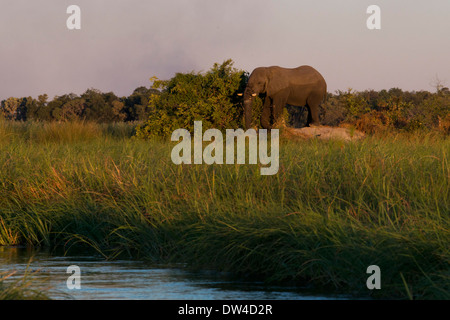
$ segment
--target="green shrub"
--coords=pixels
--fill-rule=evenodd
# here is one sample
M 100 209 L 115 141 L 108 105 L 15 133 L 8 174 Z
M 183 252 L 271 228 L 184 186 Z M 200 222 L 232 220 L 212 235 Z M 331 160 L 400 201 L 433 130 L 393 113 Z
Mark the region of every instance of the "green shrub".
M 247 78 L 247 74 L 243 71 L 233 68 L 233 60 L 227 60 L 220 65 L 216 63 L 207 73 L 178 73 L 171 79 L 167 81 L 155 81 L 154 87 L 164 87 L 160 95 L 153 94 L 149 99 L 150 115 L 147 121 L 137 128 L 137 137 L 146 138 L 153 136 L 169 136 L 175 129 L 184 128 L 192 131 L 195 120 L 202 120 L 204 129 L 213 128 L 221 129 L 242 127 L 243 109 L 241 103 L 241 98 L 236 95 L 244 90 Z

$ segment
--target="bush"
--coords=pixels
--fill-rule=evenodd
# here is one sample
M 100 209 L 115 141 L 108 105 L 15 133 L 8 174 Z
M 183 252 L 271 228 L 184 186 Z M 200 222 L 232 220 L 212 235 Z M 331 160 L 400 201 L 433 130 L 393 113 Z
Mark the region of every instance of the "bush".
M 450 113 L 448 113 L 443 119 L 440 117 L 439 116 L 438 130 L 443 133 L 447 135 L 450 135 Z
M 372 112 L 364 114 L 358 119 L 355 122 L 355 126 L 357 130 L 361 131 L 366 133 L 373 134 L 377 132 L 381 132 L 387 130 L 386 117 L 381 112 L 373 110 Z
M 332 126 L 352 126 L 367 133 L 371 134 L 388 130 L 405 131 L 411 132 L 427 130 L 437 130 L 447 135 L 446 120 L 450 112 L 450 95 L 448 91 L 442 90 L 435 93 L 431 93 L 426 91 L 410 92 L 405 92 L 397 88 L 393 88 L 387 91 L 383 90 L 379 91 L 369 90 L 357 92 L 351 90 L 345 91 L 339 91 L 335 94 L 328 94 L 328 98 L 321 106 L 321 110 L 320 115 L 322 124 Z
M 169 136 L 175 129 L 184 128 L 192 131 L 194 122 L 202 120 L 204 129 L 215 128 L 222 130 L 229 128 L 237 128 L 242 127 L 243 109 L 240 98 L 236 93 L 243 92 L 248 76 L 246 72 L 233 68 L 233 60 L 227 60 L 220 65 L 216 63 L 206 74 L 198 73 L 178 73 L 171 79 L 167 81 L 154 81 L 154 87 L 162 87 L 163 89 L 160 95 L 152 95 L 149 99 L 150 114 L 148 120 L 142 125 L 137 128 L 137 136 L 141 138 L 147 138 L 151 136 Z

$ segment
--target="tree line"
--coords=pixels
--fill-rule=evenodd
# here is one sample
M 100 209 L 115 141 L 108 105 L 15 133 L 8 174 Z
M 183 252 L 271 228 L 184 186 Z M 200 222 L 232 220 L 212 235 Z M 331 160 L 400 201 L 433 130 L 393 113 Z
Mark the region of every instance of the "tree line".
M 203 73 L 178 73 L 170 79 L 164 81 L 152 78 L 153 84 L 150 88 L 138 87 L 129 97 L 118 97 L 113 92 L 104 93 L 95 89 L 89 89 L 79 96 L 73 93 L 55 97 L 49 101 L 48 95 L 44 94 L 35 99 L 31 97 L 21 98 L 11 98 L 1 101 L 0 116 L 9 120 L 30 121 L 65 121 L 82 120 L 100 122 L 120 122 L 139 121 L 143 124 L 137 127 L 136 135 L 141 137 L 158 136 L 169 136 L 176 128 L 185 128 L 191 130 L 195 120 L 201 120 L 205 129 L 213 128 L 222 129 L 243 127 L 243 113 L 242 98 L 238 96 L 245 88 L 249 73 L 233 67 L 233 61 L 229 59 L 221 64 L 215 63 L 211 69 Z M 327 98 L 321 106 L 320 119 L 322 125 L 337 126 L 351 126 L 368 133 L 372 133 L 385 130 L 399 130 L 408 131 L 437 129 L 450 135 L 450 90 L 439 83 L 435 92 L 424 91 L 404 91 L 398 88 L 378 91 L 373 90 L 357 91 L 350 89 L 327 94 Z M 288 107 L 284 115 L 289 126 L 302 127 L 306 122 L 306 108 Z M 259 119 L 262 108 L 262 97 L 256 97 L 253 106 L 253 126 L 260 127 Z
M 334 94 L 329 94 L 327 100 L 322 106 L 322 124 L 333 126 L 346 124 L 355 126 L 358 129 L 367 133 L 372 133 L 389 130 L 411 131 L 424 130 L 432 130 L 437 129 L 446 134 L 450 134 L 450 93 L 449 89 L 445 87 L 440 87 L 433 93 L 424 90 L 418 91 L 404 91 L 398 88 L 377 91 L 373 90 L 368 90 L 356 92 L 351 89 L 344 91 L 338 91 Z
M 149 100 L 152 95 L 159 94 L 159 90 L 148 88 L 142 86 L 135 89 L 131 95 L 127 97 L 118 97 L 112 92 L 103 93 L 99 90 L 91 88 L 79 96 L 73 93 L 56 96 L 50 101 L 47 94 L 39 95 L 37 99 L 30 97 L 24 97 L 20 98 L 12 97 L 1 101 L 0 110 L 0 116 L 8 120 L 27 121 L 71 121 L 82 120 L 100 122 L 142 121 L 147 119 L 149 115 Z
M 243 126 L 243 100 L 237 95 L 244 90 L 249 76 L 248 72 L 234 68 L 232 59 L 220 64 L 216 64 L 206 73 L 179 73 L 169 80 L 156 82 L 156 87 L 161 90 L 161 94 L 152 96 L 149 102 L 149 117 L 144 124 L 137 127 L 137 136 L 145 138 L 151 136 L 169 136 L 176 128 L 185 128 L 192 132 L 194 120 L 201 120 L 204 129 L 215 128 L 222 130 L 227 128 L 235 129 Z M 355 91 L 351 89 L 329 93 L 320 108 L 320 121 L 322 125 L 352 127 L 367 133 L 396 130 L 400 131 L 437 130 L 450 135 L 450 90 L 440 84 L 434 93 L 427 91 L 404 91 L 398 88 L 377 91 L 373 90 Z M 285 122 L 291 127 L 304 127 L 307 121 L 307 107 L 288 106 L 284 112 Z M 264 97 L 254 97 L 252 126 L 260 128 L 260 118 Z

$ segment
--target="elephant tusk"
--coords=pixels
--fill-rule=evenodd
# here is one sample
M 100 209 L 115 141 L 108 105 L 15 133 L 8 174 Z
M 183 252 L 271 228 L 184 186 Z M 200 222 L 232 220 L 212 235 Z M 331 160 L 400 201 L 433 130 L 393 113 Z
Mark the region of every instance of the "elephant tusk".
M 254 97 L 258 95 L 255 93 L 252 94 L 253 98 Z

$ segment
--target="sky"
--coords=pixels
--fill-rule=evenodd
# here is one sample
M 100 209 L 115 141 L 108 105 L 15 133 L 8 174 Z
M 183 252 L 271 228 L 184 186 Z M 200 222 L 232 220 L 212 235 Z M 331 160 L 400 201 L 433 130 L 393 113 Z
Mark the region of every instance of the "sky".
M 139 86 L 151 86 L 150 78 L 169 79 L 177 72 L 206 72 L 216 62 L 220 63 L 231 58 L 236 68 L 251 72 L 255 67 L 276 65 L 289 68 L 305 65 L 313 66 L 325 77 L 329 92 L 351 88 L 355 90 L 400 88 L 404 90 L 434 90 L 433 85 L 438 78 L 445 86 L 450 86 L 450 0 L 417 1 L 411 0 L 159 0 L 0 0 L 0 100 L 10 97 L 37 96 L 46 92 L 50 97 L 71 93 L 81 94 L 91 87 L 106 92 L 112 91 L 119 96 L 128 96 Z M 81 30 L 69 30 L 65 24 L 70 15 L 66 13 L 67 7 L 74 4 L 81 8 Z M 373 3 L 381 8 L 381 30 L 369 30 L 365 24 L 370 15 L 365 11 Z

